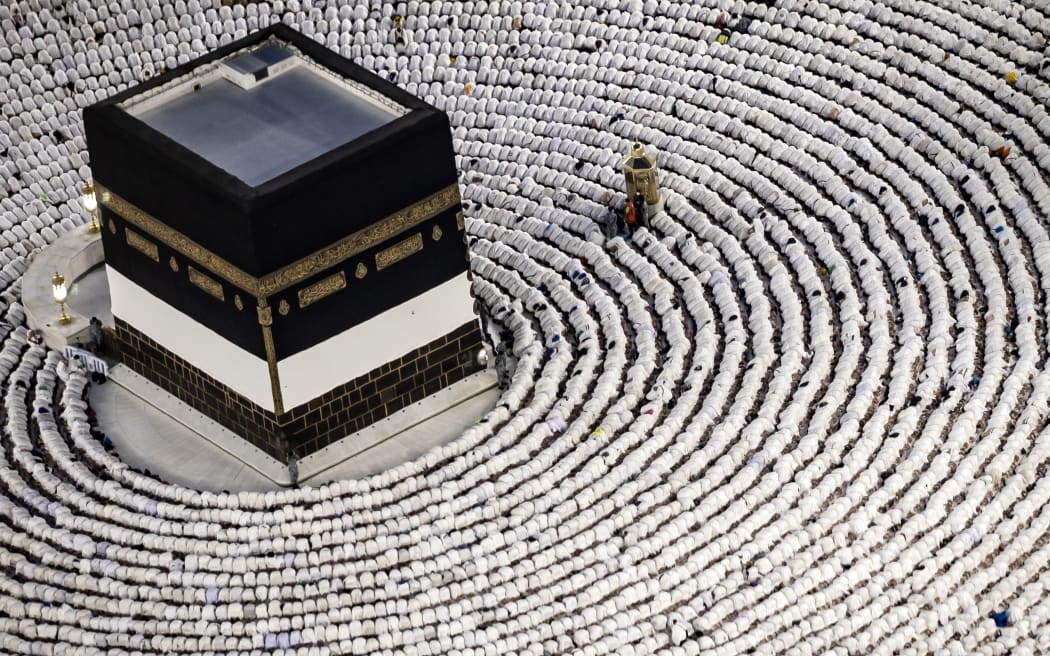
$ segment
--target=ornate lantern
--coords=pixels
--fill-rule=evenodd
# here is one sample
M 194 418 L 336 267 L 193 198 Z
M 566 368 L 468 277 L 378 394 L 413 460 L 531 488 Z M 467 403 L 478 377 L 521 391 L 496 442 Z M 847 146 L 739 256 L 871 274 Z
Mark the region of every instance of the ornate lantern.
M 67 299 L 68 293 L 64 277 L 60 273 L 56 272 L 52 277 L 52 294 L 56 303 L 60 305 L 60 314 L 58 319 L 60 324 L 65 324 L 70 322 L 71 318 L 65 311 L 65 303 Z
M 659 189 L 657 181 L 657 170 L 655 157 L 647 153 L 641 143 L 636 141 L 630 153 L 623 163 L 627 195 L 628 199 L 634 198 L 637 191 L 641 191 L 647 205 L 658 205 L 660 201 Z
M 81 191 L 81 201 L 90 218 L 89 232 L 94 233 L 99 231 L 100 227 L 96 220 L 97 200 L 92 182 L 87 180 L 83 185 Z

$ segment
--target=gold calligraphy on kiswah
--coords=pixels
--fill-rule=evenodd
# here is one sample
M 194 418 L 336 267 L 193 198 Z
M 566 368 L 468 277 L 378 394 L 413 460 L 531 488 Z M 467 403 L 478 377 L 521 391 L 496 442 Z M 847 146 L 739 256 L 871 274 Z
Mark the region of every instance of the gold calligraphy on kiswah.
M 190 282 L 219 300 L 224 300 L 224 292 L 222 284 L 191 266 L 189 266 L 188 273 Z
M 460 200 L 458 183 L 454 183 L 429 196 L 284 267 L 261 277 L 251 275 L 124 199 L 96 181 L 96 192 L 103 205 L 146 233 L 210 272 L 259 298 L 266 298 L 300 283 L 317 274 L 405 232 L 459 204 Z
M 346 278 L 344 272 L 340 271 L 325 278 L 318 282 L 301 289 L 298 292 L 298 297 L 300 308 L 305 308 L 314 303 L 346 287 Z
M 423 248 L 423 241 L 421 233 L 416 233 L 410 237 L 392 246 L 377 253 L 375 257 L 377 271 L 382 270 L 422 250 Z
M 126 241 L 128 245 L 142 253 L 154 261 L 159 263 L 159 255 L 158 246 L 141 235 L 128 228 L 125 228 Z

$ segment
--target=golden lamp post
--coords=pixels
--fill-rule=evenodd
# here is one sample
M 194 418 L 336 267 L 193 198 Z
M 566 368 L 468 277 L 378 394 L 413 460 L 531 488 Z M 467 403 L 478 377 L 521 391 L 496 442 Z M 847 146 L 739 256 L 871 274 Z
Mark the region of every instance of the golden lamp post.
M 89 232 L 96 233 L 100 231 L 100 226 L 96 220 L 97 200 L 92 182 L 87 180 L 82 186 L 81 195 L 81 201 L 91 220 Z
M 72 318 L 65 312 L 65 303 L 68 295 L 68 291 L 66 287 L 64 276 L 57 272 L 52 277 L 52 292 L 55 302 L 60 305 L 60 314 L 58 319 L 60 324 L 67 324 Z

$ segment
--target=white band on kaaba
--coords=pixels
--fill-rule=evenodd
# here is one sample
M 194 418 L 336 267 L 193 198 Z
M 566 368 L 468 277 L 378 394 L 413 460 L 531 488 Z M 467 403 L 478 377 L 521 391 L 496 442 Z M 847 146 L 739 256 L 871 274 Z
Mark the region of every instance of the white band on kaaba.
M 475 318 L 467 275 L 463 273 L 411 299 L 324 341 L 277 362 L 285 412 L 322 395 L 338 386 L 402 356 L 405 344 L 424 345 L 448 334 Z M 261 408 L 273 412 L 274 404 L 266 359 L 252 354 L 174 308 L 111 268 L 107 267 L 113 314 L 221 383 L 243 395 Z

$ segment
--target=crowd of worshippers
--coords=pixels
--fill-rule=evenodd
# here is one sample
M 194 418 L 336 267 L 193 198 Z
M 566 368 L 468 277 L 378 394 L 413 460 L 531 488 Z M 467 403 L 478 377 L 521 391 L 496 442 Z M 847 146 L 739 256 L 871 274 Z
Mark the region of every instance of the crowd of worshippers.
M 106 452 L 114 452 L 116 446 L 112 438 L 101 429 L 97 415 L 91 404 L 88 393 L 89 388 L 85 387 L 80 400 L 72 403 L 80 403 L 87 420 L 91 437 L 97 441 Z M 104 477 L 108 476 L 103 466 L 92 459 L 77 446 L 75 440 L 69 439 L 70 431 L 69 427 L 60 412 L 56 414 L 57 426 L 67 439 L 67 444 L 78 455 L 78 460 L 91 470 L 96 477 Z M 62 398 L 63 390 L 71 374 L 78 372 L 85 374 L 90 373 L 77 356 L 65 360 L 59 361 L 56 367 L 58 389 L 54 393 L 55 398 Z M 30 422 L 29 427 L 35 443 L 32 453 L 50 468 L 50 456 L 47 451 L 39 449 L 39 427 L 36 422 Z M 129 466 L 132 471 L 164 483 L 169 483 L 149 469 Z M 40 407 L 37 412 L 53 412 L 50 407 Z M 17 380 L 16 385 L 25 388 L 25 383 Z
M 103 358 L 107 352 L 105 332 L 102 322 L 96 317 L 91 317 L 89 324 L 89 338 L 87 342 L 78 341 L 63 350 L 69 362 L 60 365 L 65 368 L 73 367 L 85 371 L 90 377 L 93 383 L 100 384 L 106 383 L 108 379 L 108 366 Z M 38 330 L 29 330 L 27 337 L 28 341 L 39 346 L 44 344 L 43 334 Z
M 32 421 L 27 424 L 33 445 L 29 452 L 35 460 L 43 464 L 48 472 L 55 474 L 61 471 L 55 464 L 49 451 L 41 448 L 40 427 L 36 421 Z M 84 405 L 91 436 L 108 452 L 112 452 L 115 447 L 112 439 L 100 429 L 97 417 L 88 400 L 85 388 L 85 394 L 81 401 Z M 60 390 L 50 390 L 46 382 L 39 383 L 37 389 L 42 389 L 46 392 L 55 392 L 54 396 L 61 397 L 61 390 L 72 371 L 82 370 L 81 365 L 74 360 L 67 362 L 60 362 L 56 370 Z M 77 448 L 74 441 L 70 440 L 67 444 L 80 456 L 79 460 L 97 476 L 105 475 L 103 468 L 96 463 Z M 56 412 L 57 427 L 68 436 L 69 430 L 64 420 Z M 37 408 L 36 412 L 42 414 L 53 413 L 52 407 L 44 405 Z M 15 382 L 16 387 L 27 392 L 28 388 L 24 381 L 19 380 Z

